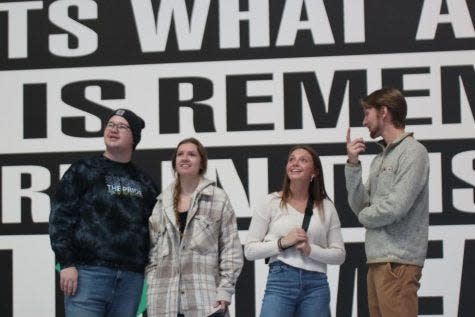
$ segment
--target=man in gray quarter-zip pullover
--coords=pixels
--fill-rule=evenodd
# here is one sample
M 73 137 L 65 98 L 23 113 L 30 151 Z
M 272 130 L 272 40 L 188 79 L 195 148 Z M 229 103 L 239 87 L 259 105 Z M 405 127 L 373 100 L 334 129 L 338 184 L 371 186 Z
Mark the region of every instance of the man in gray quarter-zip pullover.
M 379 144 L 382 150 L 372 161 L 367 182 L 363 185 L 361 164 L 358 158 L 359 154 L 365 151 L 366 147 L 362 138 L 350 139 L 350 128 L 347 132 L 347 147 L 348 159 L 345 169 L 346 184 L 349 204 L 359 221 L 366 229 L 365 245 L 368 267 L 367 285 L 368 289 L 368 305 L 371 317 L 410 317 L 418 315 L 418 302 L 417 293 L 422 270 L 427 251 L 429 218 L 428 203 L 428 188 L 429 162 L 427 150 L 422 144 L 415 140 L 412 133 L 405 132 L 405 120 L 407 112 L 407 105 L 404 97 L 399 90 L 392 88 L 383 88 L 372 93 L 360 101 L 364 111 L 363 125 L 368 128 L 371 138 L 383 137 Z

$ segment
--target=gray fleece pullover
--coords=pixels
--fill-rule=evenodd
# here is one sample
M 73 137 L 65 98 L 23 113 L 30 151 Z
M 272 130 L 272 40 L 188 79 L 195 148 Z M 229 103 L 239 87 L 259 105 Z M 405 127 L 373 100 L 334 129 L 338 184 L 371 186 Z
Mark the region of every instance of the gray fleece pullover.
M 383 151 L 375 157 L 371 164 L 369 177 L 367 183 L 363 185 L 361 173 L 361 165 L 346 164 L 345 171 L 349 205 L 358 218 L 359 222 L 366 228 L 365 247 L 367 259 L 367 263 L 393 262 L 423 266 L 427 251 L 429 218 L 428 203 L 428 187 L 429 165 L 428 153 L 425 147 L 413 138 L 412 133 L 405 133 L 385 148 L 384 143 L 377 143 L 382 147 Z

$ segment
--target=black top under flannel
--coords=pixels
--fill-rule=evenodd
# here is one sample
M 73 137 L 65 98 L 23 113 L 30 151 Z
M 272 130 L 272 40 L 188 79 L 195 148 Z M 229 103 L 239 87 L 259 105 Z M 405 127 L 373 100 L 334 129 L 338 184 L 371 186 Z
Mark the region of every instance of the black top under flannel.
M 148 260 L 149 243 L 148 228 L 148 219 L 156 202 L 157 189 L 152 179 L 139 170 L 131 163 L 119 163 L 100 156 L 74 162 L 63 176 L 57 188 L 52 205 L 49 223 L 49 231 L 52 248 L 61 267 L 84 265 L 95 265 L 116 267 L 131 271 L 142 272 Z

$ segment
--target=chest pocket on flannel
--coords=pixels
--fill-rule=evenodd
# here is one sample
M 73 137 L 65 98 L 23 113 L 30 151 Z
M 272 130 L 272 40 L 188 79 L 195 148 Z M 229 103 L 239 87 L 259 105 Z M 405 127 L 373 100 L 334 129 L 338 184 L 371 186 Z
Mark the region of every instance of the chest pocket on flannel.
M 218 249 L 218 240 L 220 227 L 219 226 L 219 221 L 213 219 L 203 215 L 196 215 L 190 223 L 191 225 L 189 234 L 191 234 L 189 239 L 190 239 L 189 245 L 190 249 L 194 250 L 201 254 L 216 253 Z

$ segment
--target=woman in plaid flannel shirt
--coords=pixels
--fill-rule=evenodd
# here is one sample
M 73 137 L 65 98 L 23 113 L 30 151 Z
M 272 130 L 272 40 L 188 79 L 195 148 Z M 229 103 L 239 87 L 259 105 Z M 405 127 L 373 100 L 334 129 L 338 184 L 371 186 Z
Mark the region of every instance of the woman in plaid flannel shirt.
M 149 264 L 146 270 L 148 286 L 148 307 L 147 312 L 149 317 L 161 316 L 182 317 L 223 316 L 228 315 L 228 307 L 235 290 L 235 285 L 243 264 L 242 246 L 239 239 L 235 214 L 225 192 L 203 176 L 207 167 L 207 154 L 202 144 L 193 137 L 180 142 L 173 156 L 172 165 L 177 178 L 158 198 L 157 203 L 149 220 L 151 246 Z

